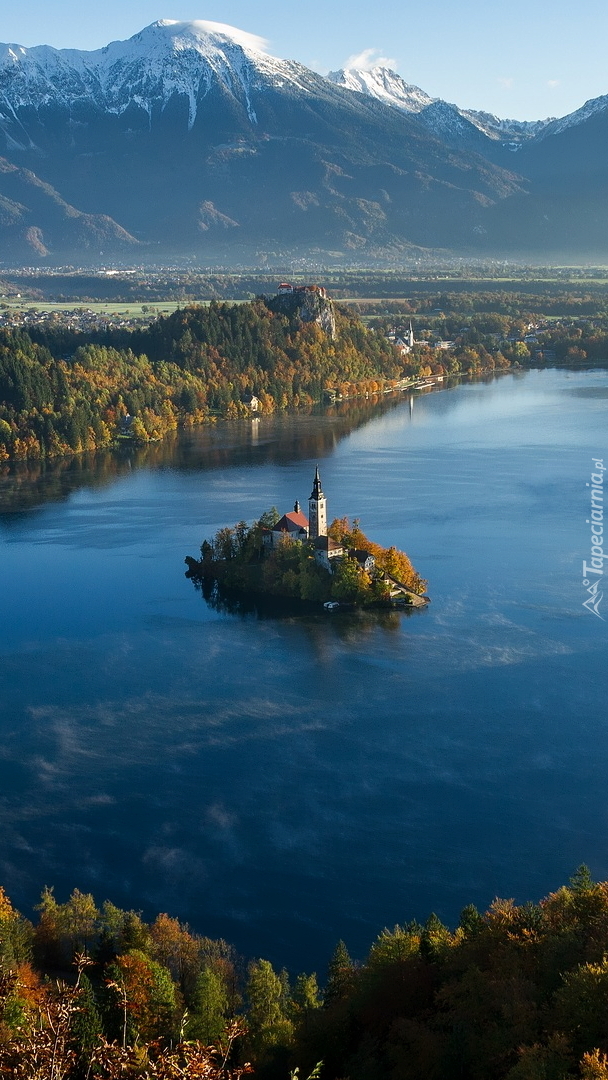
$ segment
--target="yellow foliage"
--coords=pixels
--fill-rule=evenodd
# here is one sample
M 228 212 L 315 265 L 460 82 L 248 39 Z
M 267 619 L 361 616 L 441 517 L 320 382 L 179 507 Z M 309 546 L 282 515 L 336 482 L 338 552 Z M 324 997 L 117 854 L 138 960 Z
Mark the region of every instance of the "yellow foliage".
M 595 1048 L 592 1052 L 588 1052 L 583 1055 L 580 1065 L 580 1071 L 582 1080 L 608 1080 L 608 1057 Z

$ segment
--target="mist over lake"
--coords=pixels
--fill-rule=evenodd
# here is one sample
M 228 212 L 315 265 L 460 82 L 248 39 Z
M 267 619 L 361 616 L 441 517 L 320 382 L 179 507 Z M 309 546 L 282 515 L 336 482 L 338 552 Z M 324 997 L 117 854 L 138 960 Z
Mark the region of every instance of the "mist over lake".
M 316 415 L 292 415 L 198 429 L 142 452 L 20 467 L 0 475 L 0 880 L 18 908 L 29 910 L 47 883 L 63 901 L 74 887 L 151 916 L 165 910 L 204 934 L 224 937 L 246 953 L 299 969 L 323 968 L 338 937 L 359 957 L 382 927 L 436 913 L 452 925 L 467 902 L 484 907 L 497 895 L 533 900 L 562 884 L 582 861 L 600 878 L 608 877 L 607 622 L 583 607 L 582 563 L 590 555 L 588 487 L 594 456 L 606 460 L 606 370 L 516 372 L 428 394 Z M 220 527 L 307 499 L 318 462 L 330 516 L 357 516 L 370 539 L 404 549 L 429 585 L 430 607 L 414 614 L 323 614 L 269 619 L 214 610 L 184 575 L 184 559 Z

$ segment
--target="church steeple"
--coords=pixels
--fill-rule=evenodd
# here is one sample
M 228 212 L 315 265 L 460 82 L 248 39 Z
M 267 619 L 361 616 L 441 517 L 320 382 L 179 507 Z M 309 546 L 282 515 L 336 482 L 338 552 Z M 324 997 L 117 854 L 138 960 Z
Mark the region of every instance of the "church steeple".
M 312 539 L 327 535 L 327 501 L 322 491 L 318 465 L 316 466 L 313 488 L 309 501 L 309 537 Z
M 319 499 L 324 497 L 322 492 L 318 464 L 316 467 L 314 480 L 313 485 L 313 490 L 311 494 L 310 499 L 314 499 L 318 501 Z

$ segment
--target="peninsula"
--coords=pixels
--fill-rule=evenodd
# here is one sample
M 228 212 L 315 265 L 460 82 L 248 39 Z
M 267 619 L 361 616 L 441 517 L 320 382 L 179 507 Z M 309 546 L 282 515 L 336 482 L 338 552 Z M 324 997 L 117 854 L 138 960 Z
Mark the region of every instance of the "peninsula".
M 328 527 L 327 502 L 317 465 L 306 516 L 297 499 L 292 510 L 280 516 L 275 508 L 266 512 L 249 527 L 245 521 L 220 529 L 212 540 L 205 540 L 201 547 L 201 560 L 186 557 L 187 576 L 225 590 L 247 594 L 263 594 L 289 600 L 321 603 L 332 608 L 344 604 L 359 606 L 381 605 L 388 606 L 424 607 L 430 600 L 425 594 L 426 583 L 418 574 L 405 554 L 394 547 L 384 548 L 368 539 L 361 530 L 357 518 L 351 523 L 348 518 L 335 519 Z

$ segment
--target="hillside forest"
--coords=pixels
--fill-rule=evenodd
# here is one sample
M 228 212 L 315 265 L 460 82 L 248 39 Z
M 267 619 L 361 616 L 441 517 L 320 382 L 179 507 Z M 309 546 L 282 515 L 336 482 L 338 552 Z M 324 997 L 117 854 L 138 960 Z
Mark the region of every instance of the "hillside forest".
M 277 969 L 266 959 L 243 959 L 226 941 L 204 937 L 165 913 L 147 923 L 138 912 L 121 910 L 107 900 L 99 907 L 93 897 L 75 890 L 63 904 L 45 888 L 33 923 L 18 912 L 0 888 L 0 1076 L 45 1080 L 131 1077 L 135 1078 L 235 1080 L 248 1071 L 265 1080 L 307 1075 L 334 1080 L 608 1080 L 608 883 L 595 883 L 586 867 L 580 867 L 567 884 L 535 904 L 496 899 L 484 914 L 467 905 L 453 930 L 432 913 L 423 924 L 411 921 L 380 931 L 362 962 L 351 958 L 345 942 L 339 941 L 323 975 Z
M 335 337 L 328 334 L 315 322 L 305 324 L 274 311 L 262 300 L 240 305 L 217 304 L 180 310 L 139 330 L 84 334 L 59 328 L 0 332 L 0 459 L 59 454 L 104 448 L 122 436 L 141 442 L 158 439 L 181 424 L 198 423 L 219 418 L 233 419 L 251 414 L 242 399 L 248 393 L 256 393 L 261 413 L 318 402 L 326 385 L 339 386 L 343 392 L 377 392 L 388 379 L 396 380 L 401 373 L 396 352 L 379 332 L 367 329 L 355 315 L 337 312 Z
M 535 363 L 535 351 L 520 340 L 526 324 L 522 316 L 480 311 L 469 315 L 463 328 L 461 312 L 434 318 L 441 333 L 455 336 L 449 352 L 439 350 L 422 337 L 409 355 L 402 355 L 386 337 L 390 316 L 365 324 L 353 308 L 334 304 L 335 334 L 328 333 L 315 321 L 306 322 L 277 308 L 266 298 L 240 304 L 219 303 L 183 308 L 139 328 L 78 331 L 53 322 L 37 327 L 0 327 L 0 461 L 59 456 L 106 448 L 126 440 L 137 445 L 160 439 L 180 426 L 250 416 L 247 395 L 257 395 L 260 414 L 318 404 L 327 390 L 340 397 L 370 396 L 394 388 L 400 380 L 435 374 L 481 374 Z M 539 347 L 551 350 L 553 361 L 578 362 L 608 355 L 608 327 L 603 320 L 573 321 L 544 329 L 538 337 Z

